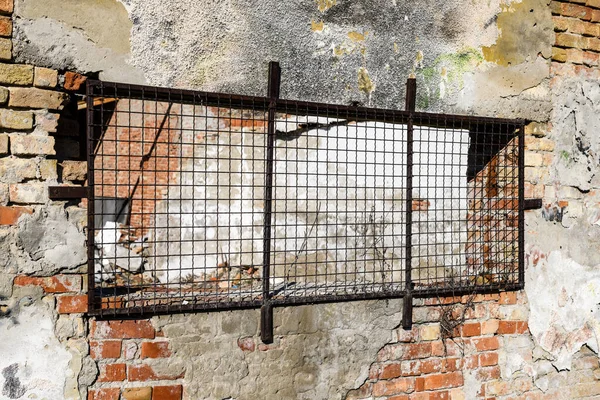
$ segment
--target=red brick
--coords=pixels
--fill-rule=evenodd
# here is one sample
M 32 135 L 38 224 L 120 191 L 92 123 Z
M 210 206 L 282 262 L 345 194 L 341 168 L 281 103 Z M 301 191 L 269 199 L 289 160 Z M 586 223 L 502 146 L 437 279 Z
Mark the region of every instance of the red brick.
M 64 89 L 72 91 L 78 91 L 85 82 L 87 77 L 78 73 L 68 71 L 70 72 L 65 73 Z
M 491 366 L 489 367 L 480 368 L 476 374 L 477 380 L 481 382 L 483 381 L 487 381 L 500 378 L 500 368 L 497 366 Z
M 495 352 L 490 352 L 488 353 L 484 353 L 479 355 L 479 365 L 483 367 L 498 365 L 498 354 Z
M 162 374 L 156 373 L 152 367 L 145 364 L 139 365 L 129 365 L 128 376 L 129 381 L 137 381 L 160 380 L 173 380 L 178 379 L 183 377 L 183 374 L 176 375 L 166 374 Z
M 79 292 L 81 289 L 81 276 L 77 275 L 57 275 L 50 277 L 33 277 L 23 275 L 15 277 L 14 285 L 19 286 L 41 286 L 46 293 L 56 293 Z
M 480 336 L 481 334 L 481 325 L 478 321 L 477 323 L 465 323 L 462 327 L 462 336 L 467 337 L 476 336 Z
M 391 379 L 396 378 L 401 376 L 402 374 L 401 364 L 397 363 L 393 364 L 388 364 L 383 366 L 381 371 L 379 374 L 379 379 Z
M 501 292 L 500 295 L 499 303 L 505 305 L 510 305 L 517 304 L 517 293 L 515 292 Z
M 58 313 L 62 314 L 71 313 L 83 313 L 87 312 L 88 308 L 88 295 L 64 295 L 57 298 L 57 307 Z
M 0 0 L 0 13 L 3 13 L 8 14 L 12 13 L 14 8 L 14 4 L 13 0 Z
M 103 364 L 99 365 L 99 370 L 100 370 L 97 382 L 109 382 L 124 381 L 126 377 L 126 365 L 122 363 L 117 364 Z
M 121 352 L 121 348 L 122 342 L 119 340 L 107 340 L 103 341 L 90 341 L 90 354 L 92 358 L 96 360 L 101 359 L 120 358 Z
M 412 200 L 412 211 L 422 211 L 424 212 L 429 210 L 430 204 L 431 204 L 429 200 L 419 199 L 416 199 Z
M 478 364 L 479 359 L 478 355 L 471 355 L 469 356 L 465 356 L 463 359 L 463 368 L 468 369 L 474 369 L 478 367 L 479 363 Z
M 393 380 L 376 382 L 373 387 L 373 397 L 389 395 L 414 392 L 415 388 L 415 378 L 398 378 Z
M 182 397 L 183 389 L 181 385 L 174 385 L 170 386 L 154 386 L 153 391 L 152 400 L 180 400 Z
M 441 359 L 429 359 L 427 360 L 423 360 L 420 364 L 420 370 L 422 374 L 438 373 L 441 372 L 443 367 Z
M 159 342 L 143 342 L 141 346 L 141 359 L 150 358 L 165 358 L 171 356 L 171 352 L 169 349 L 169 343 L 166 341 Z
M 415 380 L 415 390 L 416 392 L 420 392 L 424 391 L 424 378 L 422 377 L 417 377 Z
M 253 352 L 254 351 L 256 347 L 255 342 L 253 337 L 244 337 L 246 338 L 242 338 L 238 339 L 237 344 L 238 342 L 238 347 L 243 351 Z
M 0 225 L 16 225 L 20 216 L 24 214 L 32 214 L 33 210 L 29 207 L 11 206 L 0 206 Z
M 447 358 L 443 359 L 443 367 L 444 365 L 443 371 L 446 372 L 450 372 L 457 371 L 461 369 L 463 365 L 463 359 L 461 358 Z
M 154 339 L 155 335 L 155 331 L 149 320 L 125 320 L 123 321 L 92 321 L 91 333 L 92 338 L 101 339 L 114 339 L 139 338 Z
M 529 333 L 528 323 L 527 321 L 517 321 L 516 329 L 516 333 L 519 334 Z
M 464 383 L 463 377 L 461 372 L 450 372 L 452 373 L 437 374 L 424 377 L 424 390 L 433 390 L 447 388 L 458 387 L 463 385 Z
M 408 395 L 398 395 L 396 396 L 388 397 L 387 400 L 410 400 L 410 396 Z
M 120 388 L 104 388 L 102 389 L 94 389 L 88 391 L 88 400 L 119 400 L 120 394 Z
M 410 344 L 406 345 L 406 351 L 404 357 L 406 359 L 414 359 L 430 357 L 432 353 L 432 345 L 429 341 L 429 343 L 420 343 Z
M 497 350 L 499 347 L 498 337 L 494 336 L 493 337 L 489 337 L 477 339 L 473 339 L 473 343 L 474 343 L 477 350 L 478 351 L 484 351 Z
M 12 33 L 12 27 L 13 29 L 12 23 L 12 19 L 9 17 L 0 17 L 0 36 L 5 37 L 11 37 Z
M 450 398 L 450 393 L 447 391 L 441 391 L 437 392 L 433 392 L 429 394 L 428 400 L 449 400 Z
M 600 10 L 593 10 L 592 12 L 591 21 L 594 22 L 600 22 Z
M 560 3 L 552 0 L 550 7 L 553 14 L 557 14 L 569 17 L 573 17 L 588 21 L 592 18 L 592 9 L 587 7 L 566 3 Z

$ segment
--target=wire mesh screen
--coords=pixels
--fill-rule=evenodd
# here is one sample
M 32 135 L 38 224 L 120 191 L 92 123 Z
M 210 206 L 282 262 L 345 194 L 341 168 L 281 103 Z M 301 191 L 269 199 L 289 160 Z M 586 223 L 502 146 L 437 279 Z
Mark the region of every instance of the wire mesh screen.
M 517 288 L 521 283 L 522 219 L 521 147 L 522 123 L 518 121 L 405 112 L 186 91 L 92 81 L 88 83 L 89 243 L 90 312 L 99 315 L 256 307 L 265 303 L 286 304 L 404 296 L 408 289 L 416 295 L 444 294 L 450 291 Z

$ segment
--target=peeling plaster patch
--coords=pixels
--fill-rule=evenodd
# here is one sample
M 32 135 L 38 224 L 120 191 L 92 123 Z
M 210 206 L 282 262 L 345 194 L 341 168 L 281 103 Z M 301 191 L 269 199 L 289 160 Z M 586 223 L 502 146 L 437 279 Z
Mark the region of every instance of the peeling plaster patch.
M 130 50 L 129 40 L 132 24 L 128 17 L 127 11 L 123 5 L 115 0 L 94 0 L 92 4 L 78 0 L 23 0 L 17 8 L 18 14 L 21 18 L 34 19 L 41 19 L 48 18 L 64 24 L 64 26 L 81 31 L 88 38 L 99 47 L 110 49 L 119 54 L 128 54 Z
M 600 331 L 600 264 L 593 266 L 581 265 L 560 251 L 552 251 L 534 267 L 530 266 L 526 272 L 526 289 L 531 311 L 529 322 L 530 331 L 540 346 L 554 357 L 553 365 L 560 370 L 570 369 L 573 355 L 585 344 L 598 354 Z
M 0 318 L 0 355 L 0 370 L 3 374 L 0 378 L 0 387 L 2 387 L 2 394 L 10 399 L 22 398 L 61 399 L 65 398 L 64 387 L 69 371 L 70 354 L 59 342 L 54 333 L 54 324 L 50 305 L 44 303 L 40 301 L 33 301 L 26 296 L 18 301 L 10 318 Z
M 594 187 L 600 187 L 600 177 L 598 173 L 598 167 L 600 151 L 600 121 L 598 117 L 598 110 L 600 106 L 600 92 L 597 81 L 590 81 L 570 79 L 554 88 L 553 91 L 558 103 L 554 108 L 552 119 L 553 123 L 553 131 L 561 133 L 555 137 L 556 149 L 561 156 L 556 157 L 551 172 L 551 178 L 566 186 L 573 186 L 582 191 L 587 191 Z
M 85 238 L 75 225 L 68 221 L 66 211 L 59 205 L 49 207 L 33 214 L 20 219 L 16 243 L 25 252 L 22 256 L 16 259 L 21 273 L 36 273 L 43 272 L 47 275 L 63 269 L 74 268 L 85 263 L 87 259 L 87 252 L 85 246 Z
M 33 64 L 61 70 L 68 69 L 76 70 L 84 73 L 100 71 L 100 79 L 122 81 L 136 83 L 144 83 L 145 79 L 142 73 L 128 64 L 129 56 L 125 54 L 120 54 L 109 48 L 98 47 L 80 30 L 75 29 L 55 20 L 44 18 L 36 19 L 16 18 L 14 29 L 14 48 L 13 52 L 16 62 Z
M 504 66 L 495 66 L 486 62 L 478 69 L 464 75 L 464 87 L 457 99 L 459 107 L 470 112 L 474 111 L 480 113 L 500 117 L 525 118 L 535 121 L 547 121 L 550 117 L 552 106 L 552 93 L 549 86 L 550 62 L 541 57 L 536 57 L 530 61 L 518 65 Z
M 546 0 L 524 0 L 520 3 L 501 4 L 501 11 L 498 15 L 496 21 L 500 34 L 495 44 L 482 48 L 484 58 L 488 61 L 504 66 L 520 64 L 528 60 L 534 59 L 540 52 L 547 60 L 551 54 L 551 48 L 554 38 L 553 26 L 551 18 L 551 13 Z M 539 44 L 544 44 L 541 48 Z

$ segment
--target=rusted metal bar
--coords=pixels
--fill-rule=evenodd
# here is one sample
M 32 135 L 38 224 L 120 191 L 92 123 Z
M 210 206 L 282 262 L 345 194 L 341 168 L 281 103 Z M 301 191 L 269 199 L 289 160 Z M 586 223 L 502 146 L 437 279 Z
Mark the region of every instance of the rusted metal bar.
M 273 193 L 274 151 L 276 130 L 275 127 L 275 118 L 277 99 L 279 98 L 280 86 L 280 77 L 281 71 L 278 62 L 269 62 L 268 97 L 270 101 L 268 112 L 268 125 L 265 182 L 264 210 L 263 253 L 263 305 L 261 308 L 261 338 L 264 343 L 272 343 L 273 339 L 273 317 L 272 306 L 270 302 L 270 281 L 271 275 L 270 268 L 271 246 L 272 205 Z
M 412 204 L 413 196 L 412 192 L 413 188 L 413 145 L 414 137 L 413 119 L 409 117 L 407 125 L 407 137 L 406 152 L 407 162 L 406 173 L 407 177 L 406 198 L 406 217 L 405 240 L 405 289 L 406 293 L 403 300 L 403 310 L 402 325 L 403 329 L 408 330 L 412 329 L 412 292 L 413 288 L 412 275 Z M 406 110 L 411 113 L 415 111 L 416 105 L 416 79 L 408 78 L 406 85 L 406 102 L 405 106 Z
M 48 189 L 49 198 L 52 200 L 73 199 L 79 199 L 87 197 L 88 193 L 88 187 L 74 186 L 50 186 Z
M 87 178 L 88 182 L 87 199 L 87 205 L 88 209 L 87 216 L 87 254 L 88 258 L 87 262 L 88 306 L 88 311 L 96 311 L 95 276 L 95 231 L 95 208 L 94 175 L 95 171 L 94 164 L 95 155 L 94 132 L 94 98 L 91 94 L 93 85 L 88 80 L 86 83 L 86 97 L 87 109 L 86 113 L 87 165 Z

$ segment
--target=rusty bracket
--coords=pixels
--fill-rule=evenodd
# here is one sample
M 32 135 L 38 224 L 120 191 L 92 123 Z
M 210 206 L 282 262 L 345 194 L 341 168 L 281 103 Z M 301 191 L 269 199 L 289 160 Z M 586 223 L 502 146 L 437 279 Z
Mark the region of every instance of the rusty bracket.
M 526 210 L 540 209 L 543 206 L 542 199 L 538 198 L 534 199 L 525 199 L 523 209 Z
M 49 197 L 51 200 L 72 199 L 79 199 L 87 197 L 88 191 L 88 187 L 74 186 L 50 186 L 48 189 Z

